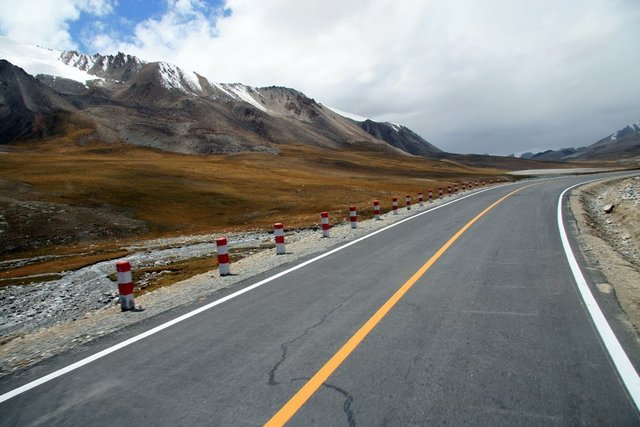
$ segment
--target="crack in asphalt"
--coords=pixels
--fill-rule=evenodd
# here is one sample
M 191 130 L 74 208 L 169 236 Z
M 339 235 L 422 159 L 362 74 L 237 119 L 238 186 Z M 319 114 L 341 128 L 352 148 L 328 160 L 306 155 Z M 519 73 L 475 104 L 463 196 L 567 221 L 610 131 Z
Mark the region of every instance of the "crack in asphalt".
M 288 347 L 287 346 L 293 343 L 299 339 L 305 336 L 313 329 L 319 326 L 324 323 L 329 316 L 344 305 L 345 300 L 337 306 L 332 309 L 323 315 L 321 319 L 316 323 L 308 327 L 299 335 L 281 344 L 281 355 L 280 359 L 276 362 L 272 368 L 269 373 L 268 385 L 273 386 L 281 384 L 275 380 L 275 374 L 279 367 L 286 359 L 288 351 Z
M 353 403 L 353 396 L 351 396 L 349 392 L 339 387 L 326 383 L 324 383 L 323 386 L 336 391 L 345 397 L 345 401 L 343 404 L 343 410 L 347 416 L 347 420 L 350 427 L 355 427 L 356 425 L 355 417 L 351 408 L 351 404 Z
M 354 400 L 353 396 L 347 391 L 337 386 L 327 383 L 323 383 L 322 386 L 330 389 L 336 391 L 346 398 L 343 404 L 343 410 L 346 414 L 349 427 L 356 427 L 356 422 L 355 417 L 351 406 Z M 295 378 L 291 380 L 291 382 L 300 381 L 309 381 L 311 378 L 306 378 Z

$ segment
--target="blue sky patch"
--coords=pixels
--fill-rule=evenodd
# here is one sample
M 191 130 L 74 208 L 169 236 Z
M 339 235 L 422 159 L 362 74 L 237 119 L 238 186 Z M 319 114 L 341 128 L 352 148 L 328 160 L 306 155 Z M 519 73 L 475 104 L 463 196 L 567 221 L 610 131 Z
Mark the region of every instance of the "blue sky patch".
M 69 22 L 69 32 L 72 38 L 78 45 L 81 52 L 89 54 L 94 54 L 90 43 L 91 37 L 100 34 L 105 34 L 117 40 L 130 43 L 134 41 L 134 34 L 136 26 L 140 23 L 150 19 L 160 20 L 163 15 L 167 13 L 169 8 L 169 1 L 121 0 L 115 5 L 113 13 L 103 16 L 98 16 L 82 12 L 78 20 Z M 207 0 L 202 2 L 202 6 L 195 9 L 214 20 L 219 17 L 228 17 L 232 15 L 231 9 L 227 8 L 222 9 L 225 0 Z

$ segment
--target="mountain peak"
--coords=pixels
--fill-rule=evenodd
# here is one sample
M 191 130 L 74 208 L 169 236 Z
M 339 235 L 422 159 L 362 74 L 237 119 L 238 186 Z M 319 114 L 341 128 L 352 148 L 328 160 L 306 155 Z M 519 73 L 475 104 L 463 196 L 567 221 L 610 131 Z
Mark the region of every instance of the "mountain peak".
M 165 62 L 157 62 L 157 71 L 159 72 L 163 86 L 168 89 L 174 89 L 187 93 L 202 94 L 202 88 L 195 72 L 187 72 L 176 66 Z
M 640 133 L 640 121 L 637 121 L 613 133 L 610 137 L 610 141 L 616 141 L 625 138 L 634 134 Z
M 431 155 L 441 151 L 405 127 L 394 123 L 379 123 L 365 118 L 361 121 L 353 120 L 354 115 L 325 108 L 313 99 L 294 89 L 274 86 L 257 88 L 238 83 L 215 83 L 196 73 L 166 62 L 148 62 L 122 52 L 115 55 L 85 54 L 75 51 L 55 51 L 20 45 L 0 37 L 0 55 L 13 64 L 24 69 L 30 78 L 30 90 L 27 94 L 30 102 L 19 104 L 21 92 L 16 92 L 10 108 L 18 108 L 26 128 L 42 115 L 64 113 L 85 115 L 94 125 L 99 139 L 110 141 L 127 141 L 134 144 L 185 153 L 220 153 L 244 151 L 260 151 L 277 152 L 279 144 L 304 144 L 335 149 L 346 148 L 359 143 L 373 144 L 386 150 L 421 155 Z M 41 112 L 37 107 L 38 99 L 51 108 Z
M 115 55 L 102 55 L 97 53 L 93 55 L 88 55 L 80 53 L 76 51 L 62 51 L 57 59 L 64 64 L 85 72 L 90 75 L 112 80 L 126 82 L 138 73 L 146 63 L 137 57 L 120 52 Z

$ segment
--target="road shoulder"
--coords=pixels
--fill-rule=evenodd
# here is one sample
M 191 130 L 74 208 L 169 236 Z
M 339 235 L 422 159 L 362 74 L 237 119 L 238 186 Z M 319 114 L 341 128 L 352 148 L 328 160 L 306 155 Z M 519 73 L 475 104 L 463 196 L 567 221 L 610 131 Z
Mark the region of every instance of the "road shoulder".
M 606 280 L 596 284 L 598 291 L 607 295 L 613 294 L 625 315 L 619 320 L 635 332 L 636 341 L 640 342 L 640 256 L 640 232 L 637 228 L 640 218 L 640 178 L 636 177 L 604 182 L 598 182 L 579 187 L 571 193 L 570 206 L 578 227 L 578 240 L 590 265 L 597 267 Z M 604 205 L 615 204 L 614 212 L 607 215 L 604 211 Z

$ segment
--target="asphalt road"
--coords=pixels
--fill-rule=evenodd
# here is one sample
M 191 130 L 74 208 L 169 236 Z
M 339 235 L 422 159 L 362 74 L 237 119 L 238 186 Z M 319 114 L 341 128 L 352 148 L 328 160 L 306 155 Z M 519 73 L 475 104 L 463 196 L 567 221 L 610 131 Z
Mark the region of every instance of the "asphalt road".
M 0 425 L 262 425 L 271 419 L 352 338 L 403 284 L 413 283 L 390 309 L 312 391 L 303 396 L 303 403 L 286 415 L 290 425 L 638 425 L 640 416 L 585 308 L 561 244 L 556 215 L 558 197 L 566 187 L 595 177 L 585 176 L 503 186 L 483 192 L 419 216 L 316 261 L 83 366 L 0 403 Z M 183 307 L 96 342 L 93 347 L 49 360 L 18 376 L 0 381 L 0 395 L 170 320 L 195 307 Z M 633 364 L 638 364 L 640 350 L 611 296 L 594 293 Z M 216 299 L 231 294 L 293 265 L 287 266 L 220 292 Z M 493 203 L 524 186 L 480 217 L 452 242 L 450 238 Z M 420 277 L 411 277 L 435 256 L 436 260 Z M 599 273 L 587 267 L 587 281 L 593 284 Z M 571 216 L 566 215 L 568 233 L 572 232 Z M 578 261 L 586 263 L 577 249 Z

